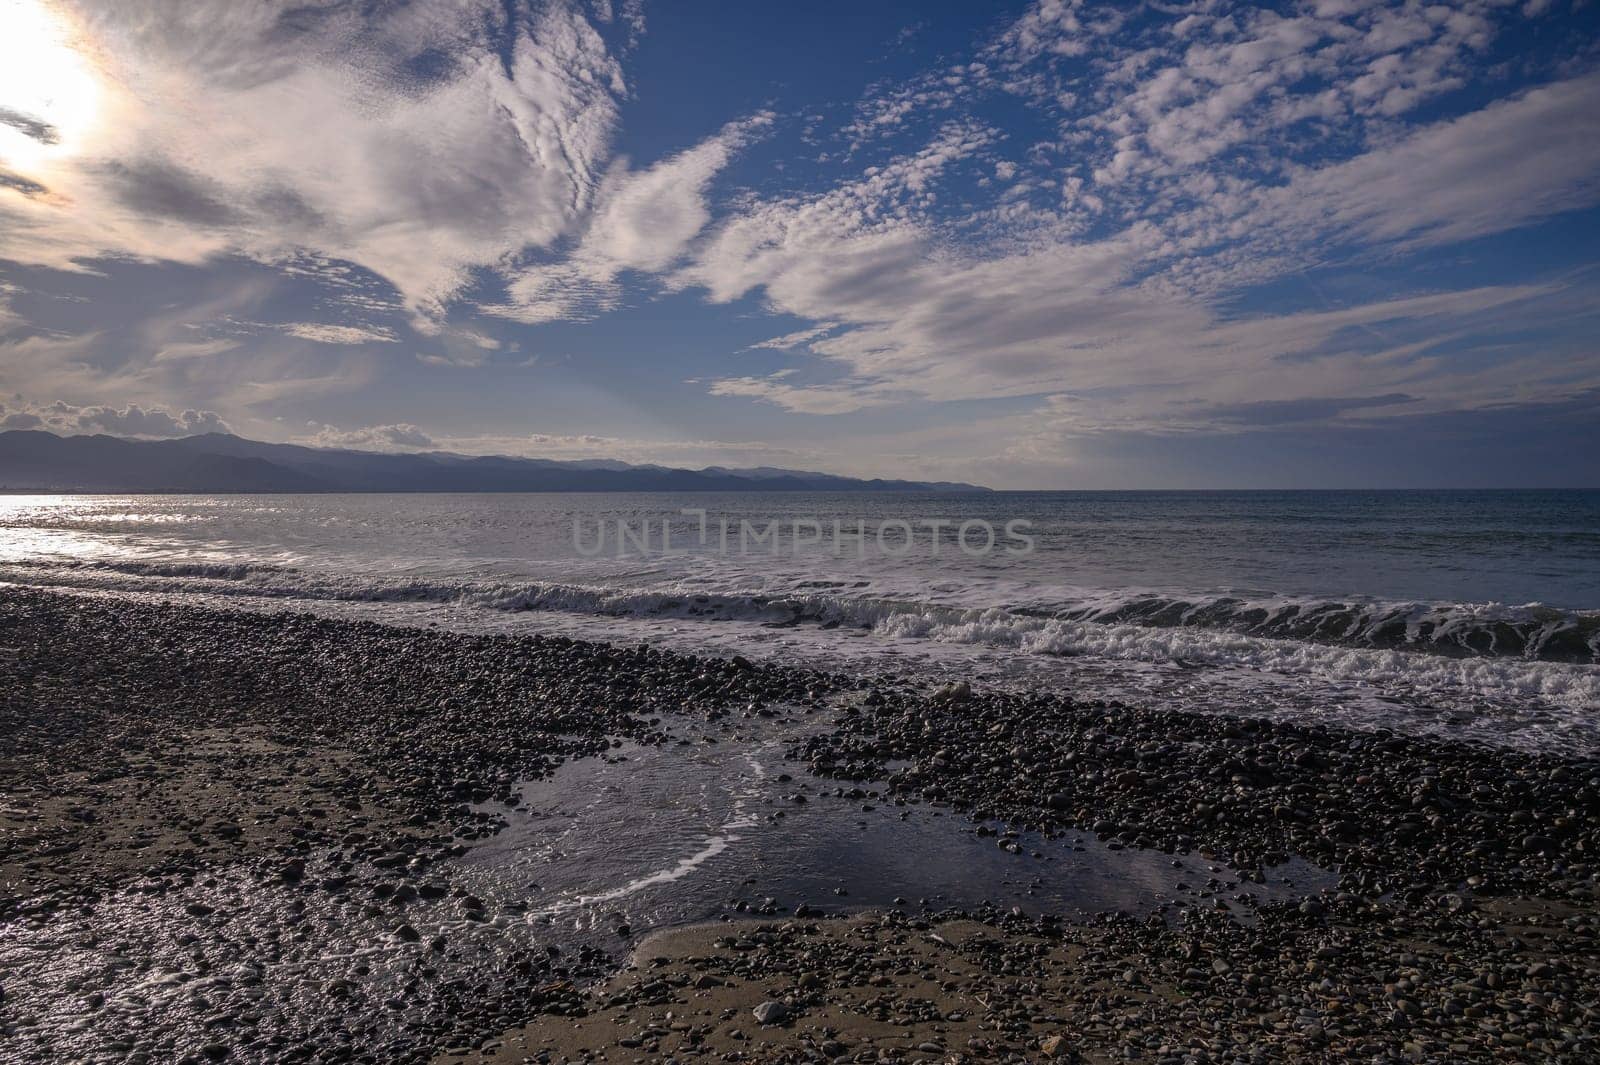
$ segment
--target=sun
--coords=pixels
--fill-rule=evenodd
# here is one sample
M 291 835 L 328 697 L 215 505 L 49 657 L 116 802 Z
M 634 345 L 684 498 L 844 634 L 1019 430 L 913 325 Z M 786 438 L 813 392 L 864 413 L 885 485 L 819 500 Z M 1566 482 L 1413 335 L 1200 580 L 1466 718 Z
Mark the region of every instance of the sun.
M 27 177 L 29 172 L 83 151 L 94 129 L 102 100 L 102 87 L 93 64 L 81 48 L 80 38 L 69 18 L 46 0 L 0 0 L 0 167 Z

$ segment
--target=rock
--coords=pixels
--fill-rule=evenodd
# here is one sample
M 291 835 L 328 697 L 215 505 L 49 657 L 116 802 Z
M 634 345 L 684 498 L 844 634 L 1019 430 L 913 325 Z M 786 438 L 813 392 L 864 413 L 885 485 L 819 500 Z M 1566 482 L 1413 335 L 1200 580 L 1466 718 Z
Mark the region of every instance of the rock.
M 758 1005 L 752 1012 L 757 1022 L 763 1025 L 772 1025 L 780 1023 L 788 1017 L 790 1011 L 782 1002 L 768 1000 Z

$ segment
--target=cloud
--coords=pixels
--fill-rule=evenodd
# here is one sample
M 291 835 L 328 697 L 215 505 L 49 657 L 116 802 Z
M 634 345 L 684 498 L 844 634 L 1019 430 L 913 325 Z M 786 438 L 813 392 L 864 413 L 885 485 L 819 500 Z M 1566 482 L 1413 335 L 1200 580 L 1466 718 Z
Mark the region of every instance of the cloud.
M 935 221 L 917 212 L 906 174 L 919 181 L 974 153 L 970 142 L 954 149 L 947 137 L 832 193 L 810 200 L 757 203 L 714 234 L 681 278 L 705 285 L 713 299 L 732 300 L 760 287 L 773 311 L 839 326 L 808 348 L 844 371 L 839 379 L 806 385 L 779 378 L 731 377 L 712 383 L 713 394 L 761 399 L 795 412 L 833 414 L 912 399 L 935 402 L 1069 394 L 1082 399 L 1058 408 L 1084 428 L 1225 425 L 1246 398 L 1339 416 L 1352 396 L 1407 393 L 1423 404 L 1486 405 L 1513 376 L 1530 399 L 1555 397 L 1595 375 L 1592 363 L 1541 359 L 1537 350 L 1497 358 L 1503 373 L 1473 376 L 1432 353 L 1452 341 L 1480 347 L 1528 328 L 1583 294 L 1560 286 L 1494 286 L 1361 304 L 1341 309 L 1232 318 L 1150 270 L 1173 261 L 1173 243 L 1153 226 L 1138 227 L 1091 242 L 1062 238 L 985 256 L 944 244 Z M 1397 185 L 1393 210 L 1410 209 Z M 1401 166 L 1410 149 L 1401 145 L 1393 158 Z
M 758 440 L 723 440 L 711 438 L 647 438 L 593 434 L 534 433 L 449 435 L 440 433 L 437 437 L 438 447 L 455 453 L 505 455 L 566 461 L 618 461 L 636 464 L 669 464 L 691 468 L 709 465 L 813 465 L 828 455 L 825 449 L 808 446 L 794 446 Z
M 324 425 L 314 427 L 316 431 L 309 436 L 302 438 L 302 442 L 321 447 L 393 451 L 401 451 L 433 448 L 435 443 L 432 436 L 409 423 L 399 423 L 346 430 Z
M 596 190 L 625 87 L 620 67 L 593 26 L 570 4 L 460 0 L 454 3 L 389 5 L 366 12 L 345 4 L 310 7 L 287 0 L 240 5 L 227 0 L 156 0 L 131 6 L 80 1 L 62 6 L 67 24 L 54 32 L 92 41 L 97 108 L 19 176 L 51 190 L 52 197 L 0 197 L 0 258 L 66 269 L 107 256 L 199 263 L 232 252 L 271 262 L 300 252 L 356 264 L 390 281 L 413 311 L 437 316 L 477 269 L 492 268 L 530 248 L 550 247 L 586 212 Z
M 370 343 L 398 343 L 398 337 L 392 330 L 375 326 L 355 326 L 305 322 L 285 324 L 278 326 L 283 332 L 298 338 L 324 344 L 347 345 Z
M 598 273 L 630 269 L 657 273 L 672 265 L 711 218 L 704 197 L 708 182 L 728 164 L 734 154 L 772 124 L 773 116 L 766 112 L 726 125 L 717 135 L 674 157 L 638 173 L 614 172 L 600 190 L 597 207 L 590 219 L 575 260 L 595 264 Z
M 1544 84 L 1466 114 L 1408 128 L 1394 119 L 1450 88 L 1496 32 L 1493 5 L 1382 10 L 1323 4 L 1292 19 L 1261 12 L 1138 19 L 1076 3 L 1040 2 L 995 40 L 978 63 L 948 67 L 936 79 L 950 91 L 936 99 L 893 87 L 844 134 L 858 146 L 866 113 L 907 132 L 924 104 L 934 128 L 920 149 L 902 152 L 821 194 L 754 198 L 716 226 L 669 282 L 726 303 L 758 292 L 772 312 L 819 323 L 757 346 L 780 350 L 801 346 L 825 361 L 806 378 L 733 376 L 710 382 L 712 394 L 757 399 L 795 412 L 836 414 L 895 403 L 1052 397 L 1049 417 L 1080 430 L 1233 431 L 1255 419 L 1390 417 L 1407 410 L 1486 407 L 1511 387 L 1523 402 L 1550 401 L 1596 380 L 1591 354 L 1541 351 L 1526 336 L 1576 315 L 1593 293 L 1590 282 L 1486 286 L 1314 310 L 1238 315 L 1227 308 L 1248 287 L 1322 265 L 1334 251 L 1372 258 L 1498 233 L 1600 201 L 1600 75 Z M 961 180 L 978 180 L 998 132 L 959 114 L 986 93 L 1021 94 L 1059 125 L 1061 142 L 1034 146 L 1026 162 L 988 170 L 1019 179 L 990 209 L 964 215 L 940 207 Z M 1053 181 L 1038 171 L 1070 146 L 1071 157 Z M 1096 76 L 1062 81 L 1084 61 Z M 1036 194 L 1059 188 L 1055 205 Z
M 11 430 L 31 430 L 43 428 L 45 424 L 43 418 L 35 412 L 23 410 L 8 411 L 3 404 L 0 404 L 0 429 Z
M 711 384 L 708 392 L 719 396 L 753 398 L 766 401 L 792 412 L 810 414 L 841 414 L 860 410 L 887 401 L 873 396 L 868 390 L 859 390 L 848 387 L 824 386 L 803 387 L 786 384 L 774 375 L 767 378 L 743 377 L 719 379 Z
M 833 322 L 825 322 L 815 326 L 799 330 L 750 345 L 746 350 L 789 350 L 805 346 L 838 328 L 840 324 Z
M 1335 397 L 1308 399 L 1255 401 L 1211 407 L 1203 412 L 1204 417 L 1211 421 L 1255 427 L 1326 421 L 1350 412 L 1413 404 L 1417 398 L 1403 393 L 1391 393 L 1385 395 L 1361 397 Z
M 61 434 L 103 434 L 143 438 L 172 438 L 207 433 L 231 433 L 228 424 L 214 411 L 187 409 L 178 411 L 157 407 L 145 408 L 133 403 L 120 408 L 109 406 L 79 406 L 59 401 L 42 406 L 22 405 L 9 408 L 0 403 L 0 429 L 42 429 Z
M 1331 166 L 1297 171 L 1286 187 L 1262 194 L 1257 219 L 1298 227 L 1305 235 L 1331 231 L 1363 241 L 1399 241 L 1409 246 L 1446 244 L 1511 229 L 1540 218 L 1600 202 L 1600 74 L 1542 86 L 1470 114 L 1426 127 L 1400 142 Z
M 620 163 L 603 180 L 574 250 L 560 262 L 529 267 L 511 276 L 507 302 L 482 306 L 488 313 L 528 323 L 588 318 L 616 306 L 620 294 L 617 278 L 626 271 L 659 273 L 674 265 L 712 217 L 705 199 L 709 183 L 745 145 L 772 125 L 773 115 L 764 112 L 729 124 L 696 146 L 644 170 L 635 172 Z
M 1086 54 L 1089 50 L 1092 37 L 1104 32 L 1104 26 L 1090 28 L 1084 17 L 1086 5 L 1076 0 L 1035 0 L 1024 13 L 1002 32 L 997 40 L 988 50 L 990 56 L 1007 60 L 1013 65 L 1020 65 L 1047 55 L 1074 57 Z
M 1008 73 L 1003 88 L 1063 107 L 1059 126 L 1100 184 L 1113 187 L 1130 182 L 1142 192 L 1194 168 L 1219 163 L 1234 173 L 1262 173 L 1338 142 L 1350 129 L 1387 121 L 1465 83 L 1474 61 L 1498 32 L 1496 3 L 1471 0 L 1450 5 L 1318 4 L 1283 13 L 1270 9 L 1220 5 L 1148 19 L 1114 7 L 1040 0 L 987 49 L 989 60 Z M 1080 92 L 1062 93 L 1063 59 L 1089 63 L 1100 76 Z
M 644 0 L 620 0 L 619 4 L 611 0 L 590 0 L 597 21 L 608 24 L 614 21 L 621 21 L 628 29 L 627 47 L 631 49 L 637 46 L 646 31 L 646 17 L 644 11 Z
M 1053 0 L 1038 0 L 978 52 L 980 61 L 937 68 L 900 85 L 876 87 L 857 113 L 893 113 L 896 131 L 951 121 L 952 113 L 975 113 L 995 97 L 1019 96 L 1056 132 L 1031 146 L 1026 160 L 1006 160 L 996 175 L 1008 181 L 1012 164 L 1031 175 L 1034 189 L 1060 188 L 1071 210 L 1050 220 L 1076 227 L 1135 224 L 1260 196 L 1309 171 L 1327 171 L 1338 160 L 1377 152 L 1407 134 L 1406 121 L 1426 103 L 1486 78 L 1494 69 L 1483 57 L 1516 13 L 1495 0 L 1459 0 L 1450 4 L 1324 3 L 1301 5 L 1288 14 L 1258 7 L 1217 3 L 1178 11 Z M 1576 149 L 1543 184 L 1552 187 L 1588 163 Z M 1581 114 L 1588 97 L 1578 95 L 1563 114 Z M 1009 215 L 1039 220 L 1014 202 Z M 1446 170 L 1450 156 L 1434 159 L 1434 171 Z
M 50 124 L 34 117 L 0 104 L 0 125 L 9 126 L 26 136 L 46 145 L 58 143 L 59 139 L 58 131 Z
M 732 441 L 713 439 L 658 439 L 592 434 L 532 433 L 490 434 L 453 434 L 441 431 L 429 432 L 407 423 L 346 429 L 310 422 L 309 431 L 293 441 L 311 446 L 394 452 L 440 450 L 463 455 L 493 455 L 606 463 L 656 464 L 667 463 L 689 467 L 712 465 L 816 464 L 827 452 L 814 447 L 794 447 L 756 440 Z
M 698 250 L 691 262 L 672 276 L 673 285 L 704 287 L 715 302 L 729 302 L 760 286 L 767 286 L 780 307 L 784 302 L 784 279 L 802 271 L 808 278 L 795 280 L 794 287 L 814 283 L 847 299 L 849 290 L 883 267 L 900 265 L 903 250 L 924 232 L 918 213 L 933 201 L 935 181 L 947 170 L 991 144 L 998 134 L 990 128 L 977 123 L 950 123 L 918 151 L 865 170 L 860 177 L 817 195 L 758 201 L 720 225 Z M 846 254 L 838 271 L 819 260 L 846 247 L 855 254 Z M 803 318 L 824 319 L 820 301 L 807 300 Z
M 422 365 L 442 367 L 477 368 L 488 364 L 488 352 L 479 348 L 457 349 L 449 354 L 417 353 L 416 360 Z
M 416 353 L 416 360 L 424 366 L 475 368 L 491 365 L 500 353 L 514 354 L 520 349 L 514 344 L 508 349 L 506 344 L 499 339 L 469 328 L 453 326 L 440 331 L 433 341 L 439 347 L 435 350 Z M 525 364 L 532 364 L 524 359 Z
M 22 317 L 14 310 L 12 301 L 15 296 L 21 293 L 21 289 L 16 285 L 0 280 L 0 337 L 24 323 Z
M 170 362 L 179 360 L 202 359 L 234 350 L 239 346 L 239 341 L 231 339 L 214 339 L 201 341 L 183 341 L 168 343 L 155 352 L 152 358 L 152 363 Z

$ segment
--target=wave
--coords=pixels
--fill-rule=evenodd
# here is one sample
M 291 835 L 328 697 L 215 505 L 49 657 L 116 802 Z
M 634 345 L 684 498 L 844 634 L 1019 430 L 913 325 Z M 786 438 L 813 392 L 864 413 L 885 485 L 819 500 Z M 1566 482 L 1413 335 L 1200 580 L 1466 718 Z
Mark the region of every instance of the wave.
M 783 630 L 781 646 L 824 668 L 850 668 L 863 659 L 893 670 L 912 660 L 873 658 L 909 651 L 970 669 L 975 653 L 986 669 L 1030 685 L 1069 681 L 1079 691 L 1117 698 L 1330 720 L 1350 714 L 1405 731 L 1435 727 L 1511 745 L 1600 745 L 1600 666 L 1595 665 L 1595 614 L 1556 611 L 1537 605 L 1328 604 L 1296 600 L 1192 599 L 1147 593 L 1085 594 L 1054 604 L 970 605 L 999 586 L 926 582 L 919 597 L 872 596 L 858 581 L 793 580 L 790 595 L 676 587 L 632 587 L 339 573 L 261 564 L 185 560 L 0 564 L 0 582 L 119 594 L 194 596 L 203 601 L 275 599 L 306 604 L 438 607 L 454 613 L 448 623 L 499 629 L 496 618 L 522 611 L 544 611 L 554 632 L 608 639 L 659 639 L 688 650 L 748 648 L 751 625 Z M 1576 643 L 1560 634 L 1571 629 L 1587 636 Z M 826 629 L 872 639 L 837 639 Z
M 941 621 L 925 616 L 901 615 L 878 627 L 883 635 L 1016 650 L 1022 654 L 1174 665 L 1195 671 L 1224 670 L 1284 678 L 1313 678 L 1341 689 L 1365 685 L 1412 700 L 1441 694 L 1454 704 L 1460 697 L 1522 707 L 1525 701 L 1586 711 L 1600 706 L 1600 670 L 1588 665 L 1498 657 L 1461 657 L 1263 637 L 1201 628 L 1154 628 L 1130 624 L 1021 617 L 1008 611 L 993 610 L 959 621 Z
M 1419 651 L 1456 657 L 1508 657 L 1585 664 L 1600 661 L 1600 613 L 1565 611 L 1540 605 L 1389 603 L 1378 602 L 1302 600 L 1262 601 L 1231 597 L 1188 599 L 1145 594 L 1122 601 L 1063 610 L 1053 615 L 1056 619 L 1135 624 L 1150 627 L 1192 627 L 1215 628 L 1246 635 L 1376 649 Z
M 1600 663 L 1600 612 L 1567 611 L 1537 604 L 1511 605 L 1172 596 L 1148 592 L 1084 595 L 1065 602 L 1000 605 L 935 604 L 910 598 L 874 596 L 843 581 L 797 580 L 792 591 L 734 592 L 675 587 L 623 587 L 543 581 L 497 581 L 325 573 L 269 564 L 196 560 L 128 561 L 18 562 L 0 567 L 0 580 L 93 587 L 374 602 L 456 603 L 499 611 L 547 610 L 581 614 L 744 621 L 771 626 L 852 627 L 895 636 L 979 641 L 1055 654 L 1096 653 L 1105 641 L 1095 629 L 1204 629 L 1263 639 L 1470 659 L 1505 659 L 1586 665 Z M 973 587 L 971 600 L 990 593 Z

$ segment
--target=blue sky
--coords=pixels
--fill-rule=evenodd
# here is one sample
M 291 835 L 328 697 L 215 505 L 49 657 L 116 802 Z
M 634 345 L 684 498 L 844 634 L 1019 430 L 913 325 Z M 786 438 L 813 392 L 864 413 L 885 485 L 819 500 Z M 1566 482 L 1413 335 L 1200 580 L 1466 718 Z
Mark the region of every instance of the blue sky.
M 845 473 L 968 479 L 1005 487 L 1600 485 L 1600 4 L 1525 2 L 1098 5 L 1078 2 L 770 4 L 416 0 L 410 3 L 0 0 L 0 426 L 164 436 L 225 427 L 250 437 L 366 447 L 823 469 Z

